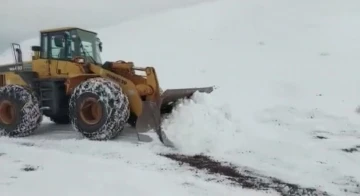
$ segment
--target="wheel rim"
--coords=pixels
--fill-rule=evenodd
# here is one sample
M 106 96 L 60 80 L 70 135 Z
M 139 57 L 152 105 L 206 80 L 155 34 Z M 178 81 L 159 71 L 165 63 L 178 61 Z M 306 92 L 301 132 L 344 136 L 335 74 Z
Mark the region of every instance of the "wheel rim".
M 96 124 L 101 120 L 102 114 L 102 105 L 94 98 L 87 98 L 81 103 L 80 108 L 80 116 L 82 120 L 83 121 L 88 124 L 92 125 Z
M 16 118 L 15 111 L 15 107 L 10 101 L 6 100 L 2 101 L 1 100 L 0 107 L 0 119 L 1 123 L 6 124 L 8 125 L 13 123 L 14 122 Z

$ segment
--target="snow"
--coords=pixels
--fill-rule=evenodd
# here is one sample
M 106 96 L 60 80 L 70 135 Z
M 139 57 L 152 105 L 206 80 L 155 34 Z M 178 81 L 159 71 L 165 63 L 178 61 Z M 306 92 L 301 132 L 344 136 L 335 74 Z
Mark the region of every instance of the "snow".
M 7 196 L 18 195 L 27 195 L 32 192 L 35 195 L 88 195 L 98 195 L 106 193 L 106 195 L 145 195 L 149 194 L 164 195 L 200 195 L 204 194 L 213 195 L 227 194 L 225 195 L 237 195 L 243 193 L 256 196 L 266 195 L 252 191 L 243 190 L 211 182 L 206 182 L 193 176 L 187 171 L 177 172 L 171 171 L 166 171 L 159 172 L 159 169 L 151 165 L 156 164 L 165 168 L 172 164 L 174 164 L 162 159 L 153 160 L 142 164 L 137 164 L 137 159 L 144 158 L 154 158 L 154 155 L 136 149 L 135 145 L 127 150 L 135 149 L 141 154 L 134 154 L 136 157 L 127 156 L 124 160 L 121 153 L 105 154 L 86 154 L 62 152 L 57 149 L 21 146 L 17 145 L 18 141 L 2 141 L 0 145 L 3 152 L 6 153 L 1 159 L 2 168 L 0 178 L 0 193 Z M 86 142 L 69 140 L 63 145 L 68 145 L 76 149 L 76 146 L 81 145 L 90 147 L 90 153 L 94 144 Z M 111 149 L 111 145 L 108 146 L 100 143 L 95 148 L 107 151 Z M 37 169 L 37 172 L 24 172 L 20 170 L 23 168 L 29 168 L 29 165 Z M 136 162 L 133 165 L 129 160 Z M 119 144 L 114 144 L 119 148 Z
M 288 182 L 321 189 L 335 195 L 358 195 L 360 191 L 360 159 L 359 152 L 348 153 L 343 150 L 360 146 L 359 116 L 355 111 L 359 104 L 360 96 L 358 71 L 360 31 L 358 27 L 360 2 L 354 0 L 344 1 L 306 0 L 294 2 L 283 0 L 261 1 L 218 0 L 185 8 L 160 12 L 97 30 L 104 44 L 103 59 L 134 61 L 137 66 L 155 66 L 163 89 L 217 85 L 217 89 L 211 94 L 196 93 L 192 99 L 182 101 L 164 123 L 163 127 L 168 136 L 178 146 L 177 153 L 188 154 L 206 153 L 216 158 L 255 170 L 262 174 L 276 177 Z M 143 143 L 139 145 L 130 129 L 116 140 L 108 142 L 93 142 L 85 140 L 65 127 L 57 127 L 45 122 L 36 135 L 20 139 L 0 138 L 0 151 L 7 154 L 0 157 L 1 165 L 8 169 L 0 171 L 1 183 L 11 183 L 0 187 L 1 195 L 21 195 L 24 187 L 30 187 L 34 193 L 63 194 L 91 195 L 105 191 L 109 195 L 124 193 L 128 195 L 155 194 L 200 195 L 254 195 L 277 194 L 245 190 L 222 183 L 205 181 L 207 174 L 201 174 L 199 178 L 191 171 L 157 155 L 160 152 L 174 152 L 163 147 L 152 132 L 142 135 Z M 39 171 L 26 173 L 19 171 L 20 163 L 40 165 Z M 23 49 L 37 42 L 36 38 L 21 43 Z M 8 51 L 0 58 L 1 62 L 11 61 L 11 55 Z M 23 142 L 35 145 L 24 147 Z M 8 177 L 19 176 L 16 180 Z

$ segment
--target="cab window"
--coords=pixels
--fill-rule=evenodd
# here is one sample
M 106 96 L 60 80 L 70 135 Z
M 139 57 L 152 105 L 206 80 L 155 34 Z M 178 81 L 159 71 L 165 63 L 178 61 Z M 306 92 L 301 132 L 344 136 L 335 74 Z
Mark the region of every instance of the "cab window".
M 51 39 L 51 58 L 54 59 L 64 59 L 66 58 L 65 49 L 65 41 L 64 36 L 58 35 L 52 35 L 50 41 Z

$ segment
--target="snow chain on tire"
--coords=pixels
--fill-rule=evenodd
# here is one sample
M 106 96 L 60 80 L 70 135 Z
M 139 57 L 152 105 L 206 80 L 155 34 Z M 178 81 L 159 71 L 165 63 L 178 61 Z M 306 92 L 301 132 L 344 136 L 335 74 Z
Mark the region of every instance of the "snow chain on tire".
M 0 135 L 8 136 L 13 137 L 24 137 L 30 135 L 39 127 L 42 120 L 42 114 L 40 110 L 38 98 L 35 95 L 29 88 L 23 86 L 10 84 L 11 85 L 4 86 L 0 88 Z
M 124 129 L 130 114 L 128 97 L 123 92 L 119 85 L 109 80 L 102 78 L 91 78 L 78 85 L 74 90 L 69 101 L 69 113 L 72 126 L 77 131 L 87 138 L 93 140 L 107 140 L 115 137 Z M 95 124 L 89 123 L 82 118 L 80 108 L 82 103 L 83 103 L 88 99 L 95 99 L 101 106 L 101 111 L 102 115 L 100 120 Z

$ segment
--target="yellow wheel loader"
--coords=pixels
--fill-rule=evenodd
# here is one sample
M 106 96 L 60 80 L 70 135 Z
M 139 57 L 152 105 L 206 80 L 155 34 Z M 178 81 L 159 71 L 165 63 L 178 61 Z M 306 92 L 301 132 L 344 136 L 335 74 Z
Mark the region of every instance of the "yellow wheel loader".
M 30 135 L 39 127 L 43 115 L 48 116 L 54 123 L 65 124 L 71 123 L 74 129 L 90 140 L 108 140 L 117 137 L 127 123 L 133 126 L 138 133 L 153 130 L 157 133 L 162 143 L 171 147 L 171 142 L 166 138 L 161 128 L 161 118 L 163 114 L 170 112 L 177 100 L 191 97 L 195 91 L 209 93 L 213 91 L 213 87 L 168 90 L 161 92 L 155 69 L 151 67 L 136 67 L 133 63 L 120 60 L 115 62 L 102 62 L 100 55 L 103 47 L 97 33 L 74 27 L 67 27 L 40 31 L 40 46 L 32 46 L 33 55 L 31 61 L 23 62 L 20 45 L 12 44 L 15 60 L 14 64 L 0 65 L 0 134 L 12 137 L 21 137 Z

